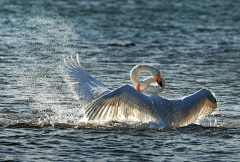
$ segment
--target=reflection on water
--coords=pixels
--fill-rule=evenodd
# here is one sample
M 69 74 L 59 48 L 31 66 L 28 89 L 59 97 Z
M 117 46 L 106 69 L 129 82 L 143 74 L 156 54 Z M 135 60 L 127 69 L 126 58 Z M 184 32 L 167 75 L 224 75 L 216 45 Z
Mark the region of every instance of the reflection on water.
M 239 58 L 239 3 L 235 1 L 206 1 L 196 2 L 185 0 L 180 2 L 170 1 L 165 2 L 155 1 L 90 1 L 8 1 L 2 0 L 0 4 L 0 99 L 1 153 L 0 160 L 32 161 L 55 160 L 91 160 L 96 159 L 106 161 L 120 160 L 134 161 L 146 160 L 155 161 L 163 160 L 174 161 L 184 161 L 207 160 L 228 161 L 232 159 L 239 159 L 239 130 L 240 120 L 239 104 L 240 88 L 239 79 L 240 75 Z M 218 101 L 218 108 L 208 117 L 201 120 L 195 125 L 177 129 L 167 128 L 159 128 L 155 123 L 120 123 L 113 121 L 109 123 L 86 123 L 83 118 L 83 110 L 65 81 L 62 69 L 63 59 L 70 55 L 75 56 L 78 52 L 82 65 L 88 73 L 112 90 L 124 84 L 130 84 L 129 71 L 137 64 L 147 64 L 157 67 L 161 72 L 166 82 L 166 91 L 160 95 L 166 98 L 178 98 L 191 94 L 204 87 L 214 92 Z M 135 44 L 131 46 L 123 46 L 131 43 Z

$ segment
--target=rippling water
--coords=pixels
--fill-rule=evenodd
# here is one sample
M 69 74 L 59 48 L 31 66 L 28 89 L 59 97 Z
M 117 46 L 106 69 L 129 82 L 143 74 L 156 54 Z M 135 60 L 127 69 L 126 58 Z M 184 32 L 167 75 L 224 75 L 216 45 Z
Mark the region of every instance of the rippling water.
M 239 81 L 240 75 L 240 29 L 240 3 L 234 0 L 224 1 L 165 1 L 129 0 L 117 2 L 113 1 L 41 1 L 1 0 L 0 5 L 0 115 L 0 160 L 27 161 L 96 161 L 159 161 L 239 161 L 240 127 L 240 112 L 239 108 L 240 85 Z M 178 98 L 191 94 L 204 87 L 213 91 L 218 101 L 218 108 L 209 116 L 189 126 L 175 129 L 169 128 L 160 128 L 154 124 L 107 122 L 109 123 L 86 123 L 83 119 L 83 111 L 75 97 L 65 81 L 62 66 L 64 58 L 78 53 L 86 71 L 109 88 L 114 89 L 125 84 L 130 84 L 129 73 L 133 66 L 137 64 L 147 64 L 155 66 L 161 70 L 162 76 L 166 82 L 166 90 L 160 95 L 166 98 Z

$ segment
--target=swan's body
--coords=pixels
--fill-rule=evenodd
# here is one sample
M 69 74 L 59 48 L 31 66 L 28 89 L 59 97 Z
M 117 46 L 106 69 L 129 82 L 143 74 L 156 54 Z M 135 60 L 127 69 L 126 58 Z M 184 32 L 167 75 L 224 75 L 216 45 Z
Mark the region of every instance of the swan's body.
M 65 60 L 65 65 L 66 79 L 69 81 L 70 85 L 76 93 L 82 105 L 85 105 L 85 115 L 88 120 L 117 120 L 121 119 L 138 121 L 143 122 L 152 122 L 161 124 L 166 127 L 172 126 L 176 127 L 183 126 L 193 123 L 195 123 L 198 118 L 204 116 L 211 114 L 213 110 L 217 107 L 217 102 L 213 93 L 206 89 L 202 89 L 194 94 L 181 99 L 173 100 L 165 99 L 157 95 L 159 93 L 163 91 L 165 87 L 165 81 L 161 78 L 159 70 L 150 66 L 142 65 L 135 66 L 131 72 L 131 79 L 135 88 L 128 85 L 125 85 L 113 91 L 111 91 L 99 82 L 93 78 L 86 72 L 82 68 L 77 55 L 77 63 L 73 58 Z M 152 76 L 142 81 L 139 80 L 139 73 L 143 71 L 149 71 Z M 158 83 L 158 85 L 149 85 L 152 83 Z

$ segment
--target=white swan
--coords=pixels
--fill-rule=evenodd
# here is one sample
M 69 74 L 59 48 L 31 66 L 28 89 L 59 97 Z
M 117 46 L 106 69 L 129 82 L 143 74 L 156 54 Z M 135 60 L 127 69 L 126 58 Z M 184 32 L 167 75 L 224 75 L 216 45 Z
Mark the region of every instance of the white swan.
M 160 124 L 165 127 L 176 127 L 185 126 L 192 123 L 195 123 L 198 118 L 204 116 L 211 114 L 213 110 L 215 110 L 217 106 L 217 102 L 214 93 L 206 89 L 203 89 L 191 95 L 184 98 L 173 100 L 165 99 L 157 95 L 159 93 L 163 91 L 165 87 L 165 82 L 163 78 L 161 78 L 161 74 L 159 70 L 153 67 L 145 65 L 138 65 L 133 68 L 130 73 L 130 76 L 135 88 L 128 85 L 125 85 L 113 91 L 111 91 L 98 81 L 90 76 L 87 72 L 84 71 L 80 64 L 79 58 L 77 54 L 77 61 L 74 60 L 72 56 L 64 60 L 65 64 L 64 67 L 67 80 L 75 93 L 76 93 L 81 104 L 85 106 L 85 115 L 88 120 L 117 120 L 121 119 L 128 120 L 132 120 L 142 122 L 152 122 Z M 146 71 L 150 72 L 152 76 L 142 81 L 139 80 L 139 72 Z M 151 83 L 157 83 L 157 85 L 151 85 Z

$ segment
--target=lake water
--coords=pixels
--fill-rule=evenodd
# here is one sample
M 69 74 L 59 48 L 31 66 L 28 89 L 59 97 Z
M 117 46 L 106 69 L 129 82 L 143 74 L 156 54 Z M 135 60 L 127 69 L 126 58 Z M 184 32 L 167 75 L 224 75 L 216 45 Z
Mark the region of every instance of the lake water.
M 240 161 L 240 155 L 239 147 L 240 143 L 240 53 L 240 2 L 232 0 L 224 1 L 192 1 L 188 0 L 176 1 L 150 1 L 146 0 L 102 1 L 82 1 L 68 0 L 44 1 L 1 0 L 0 7 L 0 162 L 9 160 L 16 161 Z M 161 97 L 173 99 L 189 95 L 204 87 L 214 92 L 218 101 L 218 108 L 210 115 L 192 125 L 175 129 L 171 128 L 160 128 L 154 124 L 110 122 L 106 123 L 88 123 L 83 120 L 83 110 L 65 80 L 62 68 L 63 64 L 63 58 L 79 54 L 82 65 L 88 73 L 112 90 L 126 84 L 130 84 L 129 72 L 136 64 L 148 64 L 159 68 L 166 83 L 166 88 Z

